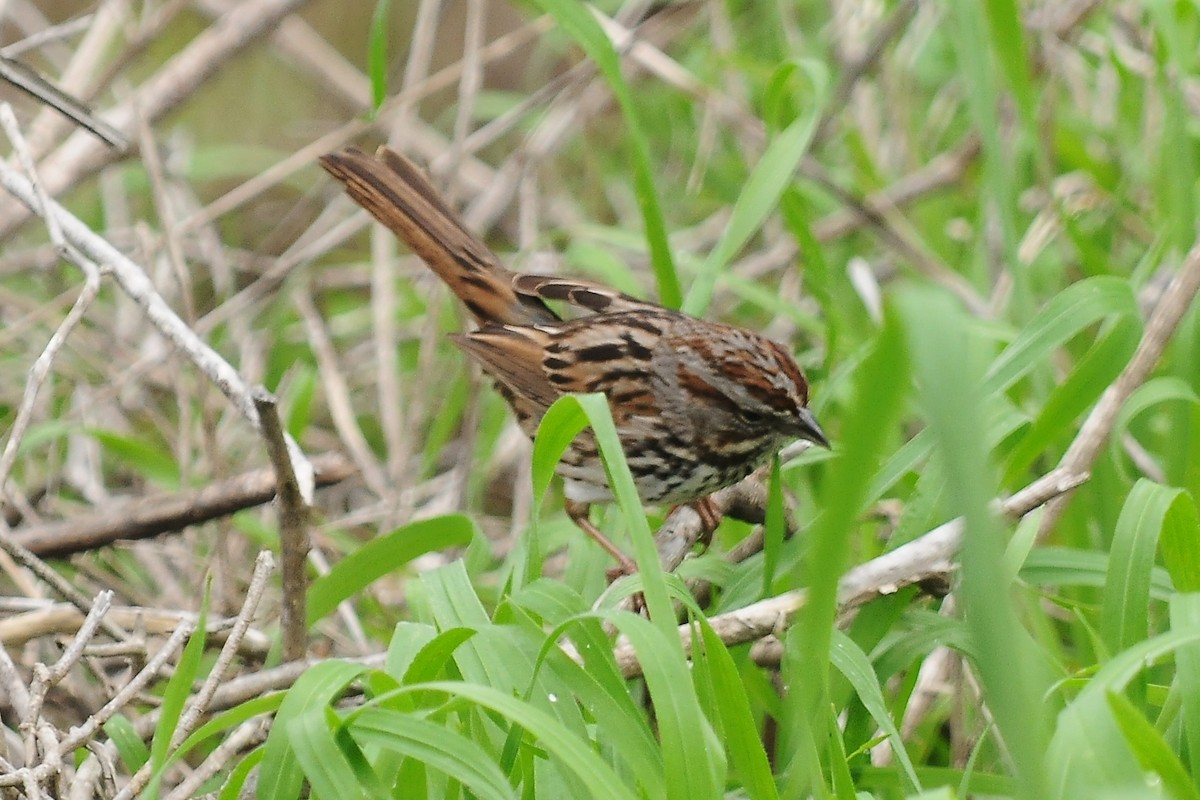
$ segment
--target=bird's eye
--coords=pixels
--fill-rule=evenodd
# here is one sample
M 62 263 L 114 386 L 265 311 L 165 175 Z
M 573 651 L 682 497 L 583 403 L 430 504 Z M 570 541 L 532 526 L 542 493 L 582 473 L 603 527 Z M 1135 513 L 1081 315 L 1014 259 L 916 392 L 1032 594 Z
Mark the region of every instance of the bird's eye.
M 763 424 L 766 420 L 766 415 L 756 411 L 743 409 L 739 411 L 739 415 L 744 422 L 750 425 L 755 426 Z

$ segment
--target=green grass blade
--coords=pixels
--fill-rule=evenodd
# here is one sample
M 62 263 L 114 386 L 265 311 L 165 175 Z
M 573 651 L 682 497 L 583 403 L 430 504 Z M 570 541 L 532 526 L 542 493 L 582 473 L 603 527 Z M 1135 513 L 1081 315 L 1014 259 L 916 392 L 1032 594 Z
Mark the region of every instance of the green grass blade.
M 1183 718 L 1184 738 L 1188 763 L 1194 766 L 1200 763 L 1200 644 L 1180 645 L 1176 652 L 1176 683 L 1180 692 Z M 1200 630 L 1200 592 L 1180 593 L 1171 598 L 1169 610 L 1171 631 Z M 1200 778 L 1193 777 L 1193 786 L 1200 788 Z
M 218 800 L 241 800 L 249 794 L 243 794 L 243 788 L 250 775 L 259 765 L 262 761 L 264 752 L 262 747 L 253 750 L 237 763 L 230 772 L 218 795 Z
M 453 660 L 466 680 L 512 692 L 519 691 L 526 684 L 526 677 L 532 666 L 529 660 L 521 654 L 512 638 L 497 634 L 462 564 L 458 561 L 422 574 L 420 579 L 428 594 L 434 624 L 442 631 L 463 627 L 477 630 L 475 635 L 453 650 Z M 486 631 L 492 634 L 486 640 L 482 638 Z
M 1058 587 L 1063 586 L 1084 586 L 1101 587 L 1107 584 L 1111 556 L 1106 552 L 1044 546 L 1032 551 L 1021 568 L 1020 576 L 1022 580 L 1034 586 Z M 1151 573 L 1151 597 L 1164 601 L 1170 598 L 1174 590 L 1171 579 L 1166 570 L 1156 566 Z
M 593 798 L 620 800 L 629 796 L 628 788 L 605 762 L 585 743 L 551 716 L 528 703 L 491 687 L 467 683 L 442 681 L 408 687 L 402 691 L 440 691 L 496 712 L 530 733 L 545 750 L 575 774 L 581 784 L 590 788 Z
M 253 698 L 215 716 L 192 733 L 171 756 L 168 763 L 173 763 L 184 756 L 200 743 L 206 740 L 231 729 L 256 716 L 268 714 L 276 712 L 282 703 L 285 696 L 284 692 L 276 692 Z
M 338 661 L 328 661 L 317 664 L 306 671 L 287 693 L 281 705 L 271 732 L 264 746 L 256 796 L 262 800 L 291 800 L 299 795 L 304 777 L 287 733 L 287 729 L 292 720 L 313 709 L 323 709 L 342 694 L 348 684 L 368 670 L 365 666 Z
M 103 729 L 110 740 L 116 748 L 122 761 L 131 773 L 136 772 L 150 757 L 150 751 L 136 731 L 129 719 L 123 715 L 117 714 L 104 724 Z
M 1162 486 L 1147 480 L 1140 480 L 1133 487 L 1119 517 L 1111 548 L 1110 563 L 1101 612 L 1100 629 L 1109 652 L 1119 652 L 1146 638 L 1149 632 L 1149 608 L 1151 573 L 1166 515 L 1176 502 L 1188 502 L 1181 490 Z
M 207 631 L 207 617 L 211 595 L 211 579 L 206 584 L 195 628 L 187 643 L 163 694 L 159 720 L 150 749 L 151 778 L 144 793 L 147 798 L 157 797 L 159 784 L 169 756 L 171 741 L 198 674 L 205 647 Z
M 465 546 L 471 542 L 478 530 L 470 517 L 455 514 L 414 522 L 371 540 L 336 564 L 328 573 L 313 581 L 308 598 L 308 622 L 310 626 L 334 610 L 339 603 L 362 591 L 374 581 L 425 553 Z
M 1122 691 L 1151 664 L 1178 649 L 1200 643 L 1200 628 L 1189 628 L 1151 637 L 1116 655 L 1098 671 L 1079 694 L 1060 715 L 1046 758 L 1051 775 L 1051 788 L 1047 797 L 1069 800 L 1094 796 L 1100 789 L 1144 785 L 1141 771 L 1115 721 L 1107 699 L 1109 693 Z
M 633 647 L 642 666 L 645 680 L 653 701 L 666 774 L 669 778 L 666 797 L 678 800 L 719 797 L 724 780 L 724 753 L 701 709 L 689 674 L 689 667 L 678 647 L 679 638 L 672 625 L 671 634 L 664 634 L 661 628 L 630 612 L 616 612 L 610 617 Z
M 987 370 L 984 387 L 987 393 L 1004 391 L 1064 343 L 1095 322 L 1110 316 L 1138 318 L 1139 314 L 1133 293 L 1127 280 L 1110 276 L 1102 276 L 1076 282 L 1054 296 L 1005 349 Z
M 503 800 L 517 796 L 491 755 L 471 739 L 441 725 L 410 715 L 378 708 L 370 708 L 355 716 L 348 726 L 348 733 L 363 745 L 373 745 L 415 759 L 461 783 L 481 798 Z
M 1200 800 L 1200 796 L 1182 764 L 1158 731 L 1123 694 L 1109 692 L 1107 699 L 1117 725 L 1143 770 L 1157 774 L 1163 785 L 1176 800 Z
M 648 611 L 651 617 L 670 642 L 678 643 L 673 610 L 657 552 L 635 485 L 619 441 L 606 398 L 600 394 L 590 394 L 569 398 L 560 398 L 555 404 L 574 399 L 586 415 L 594 433 L 600 451 L 608 482 L 630 532 L 634 554 Z M 683 656 L 682 645 L 678 644 L 677 651 L 679 658 Z
M 389 21 L 391 4 L 390 0 L 377 0 L 372 16 L 368 42 L 368 75 L 370 80 L 372 100 L 372 112 L 377 111 L 386 99 L 388 94 L 387 77 L 389 65 L 388 51 L 391 35 Z
M 964 85 L 967 108 L 983 143 L 984 165 L 981 204 L 986 202 L 994 213 L 999 227 L 1006 262 L 1014 267 L 1008 271 L 1013 278 L 1018 309 L 1028 304 L 1025 271 L 1017 268 L 1015 211 L 1016 197 L 1013 170 L 1014 153 L 1011 141 L 1001 136 L 1002 126 L 998 115 L 1001 104 L 1000 88 L 993 72 L 985 5 L 978 3 L 956 3 L 948 8 L 947 21 L 952 32 L 950 38 L 956 52 L 960 79 Z
M 378 780 L 364 781 L 359 770 L 355 769 L 335 734 L 339 722 L 330 708 L 315 707 L 306 710 L 288 721 L 285 730 L 298 767 L 302 770 L 315 796 L 321 798 L 344 798 L 348 800 L 365 800 L 369 797 L 381 797 L 382 791 L 368 792 L 365 785 L 378 784 Z
M 998 489 L 984 438 L 985 381 L 979 373 L 966 318 L 960 308 L 945 295 L 931 290 L 911 290 L 899 297 L 924 412 L 946 468 L 949 513 L 964 516 L 966 530 L 962 555 L 962 595 L 966 620 L 979 652 L 978 665 L 989 707 L 1014 763 L 1021 788 L 1019 796 L 1033 800 L 1046 798 L 1043 758 L 1047 733 L 1041 704 L 1048 682 L 1038 669 L 1038 656 L 1018 622 L 1006 586 L 996 586 L 996 567 L 1003 561 L 1004 544 L 1000 527 L 989 506 Z
M 1113 430 L 1109 437 L 1109 452 L 1115 463 L 1123 463 L 1122 448 L 1122 441 L 1132 421 L 1151 408 L 1157 405 L 1174 401 L 1180 401 L 1190 404 L 1193 408 L 1200 407 L 1200 397 L 1185 381 L 1176 376 L 1161 376 L 1148 380 L 1133 392 L 1122 407 L 1113 426 Z
M 706 620 L 700 618 L 698 625 L 703 651 L 702 657 L 709 668 L 708 674 L 723 730 L 723 739 L 736 775 L 740 778 L 745 794 L 754 800 L 774 800 L 779 796 L 771 770 L 770 764 L 754 720 L 743 681 L 730 654 Z
M 1036 103 L 1028 53 L 1025 44 L 1025 31 L 1016 2 L 1012 0 L 988 0 L 985 4 L 990 35 L 991 51 L 996 53 L 1000 65 L 1009 87 L 1017 101 L 1017 105 L 1027 129 L 1031 132 L 1036 132 Z
M 732 259 L 760 228 L 790 183 L 811 142 L 824 104 L 818 100 L 772 140 L 746 180 L 732 211 L 730 220 L 714 248 L 710 251 L 694 280 L 683 307 L 684 312 L 702 316 L 710 303 L 718 277 Z M 824 68 L 814 62 L 802 62 L 800 66 L 817 89 L 813 94 L 823 98 L 827 77 Z
M 909 386 L 908 365 L 898 318 L 889 316 L 873 350 L 858 372 L 853 403 L 842 427 L 842 438 L 836 446 L 837 459 L 832 463 L 827 488 L 819 500 L 823 512 L 810 529 L 802 573 L 790 575 L 793 586 L 807 579 L 809 595 L 797 625 L 789 634 L 789 646 L 799 650 L 795 676 L 784 678 L 794 687 L 787 697 L 797 726 L 808 727 L 807 731 L 795 731 L 795 735 L 814 744 L 827 740 L 823 711 L 829 704 L 829 668 L 833 626 L 837 607 L 838 581 L 849 559 L 850 533 L 866 501 L 870 478 L 877 472 L 884 444 L 891 436 Z M 816 775 L 805 775 L 804 762 L 797 762 L 796 773 L 789 778 L 788 792 L 803 792 L 821 784 Z
M 1119 317 L 1116 322 L 1077 363 L 1069 375 L 1056 385 L 1042 404 L 1040 412 L 1009 457 L 1006 473 L 1006 483 L 1013 482 L 1039 458 L 1051 451 L 1052 445 L 1063 439 L 1063 434 L 1072 430 L 1072 422 L 1096 401 L 1105 388 L 1114 380 L 1133 353 L 1141 334 L 1141 321 L 1130 317 Z
M 610 647 L 604 646 L 602 653 L 598 646 L 581 651 L 591 654 L 583 667 L 567 658 L 553 658 L 553 669 L 566 683 L 594 721 L 597 741 L 603 746 L 608 745 L 615 756 L 628 767 L 646 797 L 665 797 L 667 785 L 661 747 L 644 716 L 636 706 L 625 683 L 616 670 Z M 557 651 L 556 639 L 571 629 L 578 629 L 581 618 L 557 629 L 548 640 L 549 647 Z
M 1034 317 L 992 363 L 982 378 L 985 397 L 1003 392 L 1032 371 L 1058 348 L 1093 324 L 1112 316 L 1138 318 L 1137 306 L 1127 281 L 1116 277 L 1103 276 L 1076 282 L 1054 296 Z M 874 478 L 870 494 L 871 499 L 879 499 L 928 455 L 933 445 L 931 432 L 921 431 L 900 448 Z
M 405 661 L 398 651 L 393 658 L 393 648 L 389 646 L 388 672 L 403 683 L 417 683 L 435 679 L 442 673 L 458 648 L 476 633 L 474 629 L 463 627 L 445 629 L 422 644 L 416 652 L 409 651 L 410 659 Z M 415 644 L 417 640 L 410 640 L 410 644 Z M 397 634 L 402 629 L 398 625 Z
M 869 714 L 886 736 L 908 782 L 907 790 L 920 792 L 922 788 L 920 780 L 887 704 L 875 673 L 865 653 L 847 635 L 835 631 L 831 653 L 831 663 L 851 684 Z

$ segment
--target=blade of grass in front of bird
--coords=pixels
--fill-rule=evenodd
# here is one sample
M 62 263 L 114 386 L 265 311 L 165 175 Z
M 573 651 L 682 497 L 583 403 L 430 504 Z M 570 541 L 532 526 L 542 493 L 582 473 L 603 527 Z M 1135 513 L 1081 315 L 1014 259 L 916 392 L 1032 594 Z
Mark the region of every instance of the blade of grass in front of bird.
M 924 414 L 946 470 L 948 513 L 964 517 L 966 531 L 962 552 L 962 579 L 959 594 L 965 608 L 965 617 L 980 654 L 977 663 L 984 688 L 985 698 L 1018 775 L 1020 798 L 1042 800 L 1047 796 L 1044 757 L 1050 719 L 1043 712 L 1048 682 L 1026 631 L 1021 628 L 1007 585 L 997 585 L 1003 565 L 1003 532 L 989 505 L 997 490 L 997 478 L 989 459 L 983 416 L 985 383 L 972 349 L 983 344 L 971 336 L 969 323 L 959 305 L 943 292 L 929 288 L 905 291 L 898 299 Z
M 838 598 L 838 583 L 850 557 L 851 533 L 867 499 L 869 483 L 878 470 L 885 444 L 892 439 L 905 398 L 911 393 L 908 366 L 899 318 L 894 314 L 887 316 L 871 353 L 866 357 L 856 377 L 854 397 L 842 424 L 842 436 L 824 488 L 818 500 L 822 511 L 809 531 L 804 559 L 790 577 L 793 587 L 806 577 L 809 595 L 796 625 L 787 637 L 788 663 L 796 672 L 784 675 L 784 683 L 790 686 L 787 701 L 791 708 L 797 747 L 808 741 L 814 747 L 827 738 L 823 714 L 829 703 L 830 651 Z M 813 754 L 802 755 L 791 763 L 782 793 L 786 796 L 800 796 L 825 785 L 819 774 L 812 774 Z

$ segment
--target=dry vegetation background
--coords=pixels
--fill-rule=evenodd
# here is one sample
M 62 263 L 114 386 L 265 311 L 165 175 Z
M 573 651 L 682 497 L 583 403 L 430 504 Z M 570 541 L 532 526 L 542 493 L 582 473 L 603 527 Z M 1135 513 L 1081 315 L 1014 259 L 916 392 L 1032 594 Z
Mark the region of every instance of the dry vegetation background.
M 256 0 L 58 2 L 0 2 L 0 49 L 91 107 L 127 141 L 114 148 L 23 92 L 0 84 L 9 144 L 0 208 L 0 797 L 242 796 L 438 796 L 1059 797 L 1200 797 L 1200 604 L 1196 510 L 1200 324 L 1191 305 L 1200 277 L 1195 235 L 1196 10 L 1187 4 L 853 2 L 597 3 L 631 93 L 597 63 L 568 2 Z M 575 273 L 761 331 L 796 351 L 837 454 L 785 453 L 776 490 L 765 473 L 718 497 L 722 508 L 767 526 L 727 520 L 709 556 L 688 559 L 700 530 L 692 510 L 650 510 L 658 559 L 689 582 L 668 582 L 637 552 L 650 590 L 690 592 L 703 625 L 628 620 L 630 581 L 607 591 L 603 557 L 531 485 L 554 461 L 533 456 L 498 398 L 444 339 L 464 318 L 431 275 L 350 205 L 315 165 L 318 155 L 345 145 L 386 143 L 422 162 L 469 222 L 520 270 Z M 611 508 L 597 519 L 636 537 L 646 518 Z M 646 244 L 656 220 L 666 225 L 673 261 Z M 610 643 L 590 608 L 629 637 Z M 968 531 L 961 577 L 953 561 Z

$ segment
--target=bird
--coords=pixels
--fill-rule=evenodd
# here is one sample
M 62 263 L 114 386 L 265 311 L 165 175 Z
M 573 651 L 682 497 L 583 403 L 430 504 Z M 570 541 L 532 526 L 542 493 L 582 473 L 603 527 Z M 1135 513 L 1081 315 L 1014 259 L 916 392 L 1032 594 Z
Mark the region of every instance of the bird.
M 744 328 L 703 320 L 584 279 L 509 271 L 483 241 L 469 230 L 412 160 L 384 146 L 373 156 L 355 147 L 321 155 L 319 162 L 353 200 L 392 232 L 448 286 L 478 323 L 473 331 L 451 335 L 451 340 L 493 380 L 524 433 L 532 438 L 548 406 L 564 394 L 600 392 L 605 396 L 641 502 L 649 504 L 694 505 L 710 529 L 720 522 L 706 497 L 743 479 L 789 442 L 802 439 L 827 449 L 830 444 L 809 406 L 809 382 L 786 347 Z M 564 482 L 565 510 L 572 521 L 618 561 L 621 572 L 635 572 L 633 562 L 590 521 L 590 505 L 613 499 L 594 436 L 585 429 L 568 446 L 556 470 Z M 547 301 L 565 304 L 580 316 L 561 318 Z

